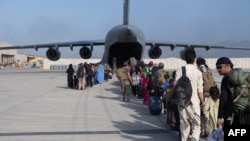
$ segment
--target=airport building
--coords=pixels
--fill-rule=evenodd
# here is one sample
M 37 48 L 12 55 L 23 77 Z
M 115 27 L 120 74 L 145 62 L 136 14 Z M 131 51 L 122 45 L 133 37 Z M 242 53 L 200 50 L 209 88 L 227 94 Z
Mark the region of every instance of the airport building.
M 77 66 L 77 64 L 86 62 L 91 63 L 96 63 L 101 61 L 101 59 L 83 59 L 65 58 L 61 58 L 57 61 L 51 61 L 46 58 L 44 58 L 44 69 L 53 70 L 65 70 L 67 69 L 69 64 L 72 64 L 73 66 Z M 185 65 L 186 63 L 186 62 L 179 58 L 165 58 L 163 59 L 144 59 L 142 60 L 146 63 L 149 63 L 149 61 L 153 61 L 155 64 L 159 64 L 160 62 L 164 63 L 165 69 L 173 70 L 177 68 L 179 66 Z M 235 68 L 240 68 L 249 70 L 250 68 L 250 58 L 229 58 L 231 59 L 233 63 Z M 208 66 L 212 69 L 216 69 L 216 67 L 215 65 L 218 58 L 205 58 Z
M 6 66 L 6 65 L 15 63 L 15 56 L 17 56 L 17 50 L 0 50 L 0 66 Z M 0 47 L 3 46 L 13 46 L 9 43 L 3 42 L 0 42 Z
M 40 66 L 39 67 L 43 65 L 44 58 L 41 56 L 25 54 L 19 54 L 17 50 L 15 49 L 11 49 L 9 50 L 0 50 L 0 66 L 6 66 L 22 68 L 32 67 L 38 65 L 36 66 Z M 3 46 L 12 46 L 12 44 L 5 42 L 0 42 L 0 47 Z

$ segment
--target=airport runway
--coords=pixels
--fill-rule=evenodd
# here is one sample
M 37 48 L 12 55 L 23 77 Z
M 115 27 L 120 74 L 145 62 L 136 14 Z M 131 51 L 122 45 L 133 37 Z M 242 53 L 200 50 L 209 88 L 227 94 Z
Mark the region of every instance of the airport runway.
M 84 90 L 75 90 L 67 88 L 66 79 L 66 73 L 63 71 L 42 71 L 38 69 L 34 70 L 0 70 L 0 131 L 0 140 L 3 141 L 98 141 L 102 140 L 123 141 L 160 141 L 167 140 L 176 141 L 178 136 L 177 132 L 170 130 L 165 126 L 166 118 L 164 115 L 156 116 L 151 116 L 146 106 L 142 104 L 142 100 L 132 96 L 131 102 L 125 102 L 121 100 L 121 91 L 116 77 L 102 84 L 95 85 L 91 88 Z

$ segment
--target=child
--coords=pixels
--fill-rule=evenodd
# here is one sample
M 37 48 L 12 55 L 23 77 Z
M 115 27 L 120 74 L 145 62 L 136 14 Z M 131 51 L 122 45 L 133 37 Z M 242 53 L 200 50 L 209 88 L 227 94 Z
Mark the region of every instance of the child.
M 132 76 L 132 89 L 134 96 L 138 96 L 138 98 L 141 98 L 142 94 L 139 94 L 139 88 L 141 80 L 140 72 L 136 70 L 134 70 L 134 73 L 133 71 L 131 78 Z
M 78 87 L 78 80 L 75 74 L 74 76 L 74 81 L 73 79 L 74 83 L 74 88 L 77 89 Z
M 166 99 L 167 111 L 167 124 L 170 128 L 170 129 L 174 130 L 179 131 L 179 127 L 180 123 L 179 118 L 179 113 L 177 105 L 176 105 L 171 102 L 171 98 L 173 93 L 175 81 L 172 77 L 169 81 L 169 86 L 166 90 L 166 97 L 165 101 Z
M 167 90 L 170 85 L 169 81 L 170 79 L 170 77 L 168 73 L 167 72 L 164 76 L 165 81 L 162 88 L 159 90 L 158 91 L 161 96 L 162 94 L 162 99 L 164 111 L 164 115 L 168 114 L 167 113 L 167 101 L 168 97 L 167 94 Z
M 209 116 L 208 122 L 209 126 L 208 127 L 208 131 L 205 132 L 204 135 L 206 138 L 213 130 L 217 129 L 217 123 L 219 104 L 219 100 L 220 92 L 218 87 L 217 86 L 213 86 L 212 88 L 211 86 L 209 93 L 210 93 L 210 97 L 207 100 L 204 107 L 202 108 L 202 112 L 209 115 L 208 118 Z

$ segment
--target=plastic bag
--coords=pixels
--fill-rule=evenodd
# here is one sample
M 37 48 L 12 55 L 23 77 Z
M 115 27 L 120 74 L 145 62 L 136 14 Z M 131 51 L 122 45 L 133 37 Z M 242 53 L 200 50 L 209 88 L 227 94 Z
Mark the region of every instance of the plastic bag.
M 214 130 L 208 135 L 207 140 L 210 141 L 224 141 L 224 133 L 222 128 L 218 128 Z

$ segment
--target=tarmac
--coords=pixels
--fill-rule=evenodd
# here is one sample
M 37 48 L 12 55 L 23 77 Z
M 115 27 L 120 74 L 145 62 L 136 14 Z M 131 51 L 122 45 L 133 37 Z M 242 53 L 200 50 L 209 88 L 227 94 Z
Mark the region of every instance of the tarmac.
M 178 132 L 169 129 L 166 125 L 166 116 L 162 114 L 157 116 L 150 114 L 147 106 L 142 103 L 142 99 L 132 96 L 130 102 L 122 101 L 121 92 L 119 82 L 115 76 L 106 83 L 94 85 L 93 87 L 82 90 L 71 89 L 67 88 L 67 75 L 65 71 L 54 71 L 34 69 L 21 70 L 11 69 L 2 69 L 0 72 L 0 133 L 0 141 L 99 141 L 103 140 L 108 141 L 163 141 L 167 140 L 172 141 L 177 141 L 178 137 Z M 200 141 L 207 140 L 201 137 Z

